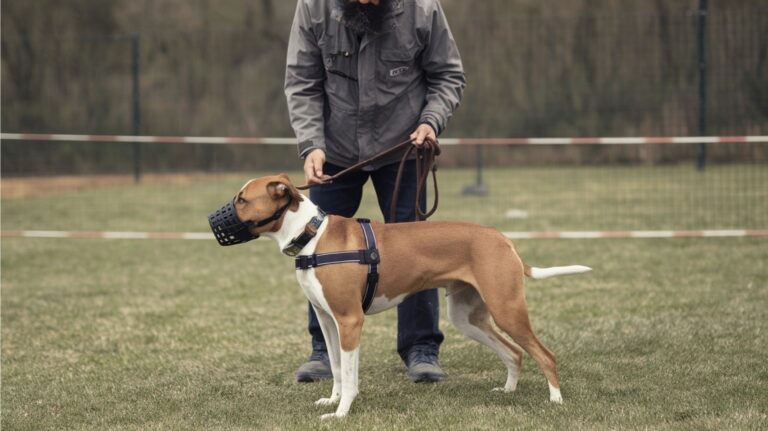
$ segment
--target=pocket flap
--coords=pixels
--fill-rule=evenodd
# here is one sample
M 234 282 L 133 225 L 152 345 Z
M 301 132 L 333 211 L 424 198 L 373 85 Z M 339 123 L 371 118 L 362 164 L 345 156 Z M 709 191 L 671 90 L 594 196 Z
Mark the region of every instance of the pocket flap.
M 413 60 L 416 49 L 413 48 L 409 49 L 381 49 L 381 56 L 382 60 L 391 61 L 408 61 Z
M 349 57 L 356 54 L 357 48 L 351 41 L 344 37 L 325 37 L 319 45 L 324 55 L 329 56 L 334 56 Z

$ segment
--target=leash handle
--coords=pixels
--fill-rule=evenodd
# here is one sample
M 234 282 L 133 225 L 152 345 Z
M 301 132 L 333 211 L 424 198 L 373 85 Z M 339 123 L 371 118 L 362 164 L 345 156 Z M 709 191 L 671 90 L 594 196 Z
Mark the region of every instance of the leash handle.
M 357 171 L 407 147 L 401 159 L 396 177 L 392 201 L 390 209 L 390 221 L 395 223 L 398 198 L 404 166 L 413 151 L 416 151 L 416 182 L 415 221 L 425 220 L 436 212 L 439 200 L 438 185 L 436 175 L 436 157 L 440 155 L 441 151 L 437 141 L 427 140 L 420 146 L 413 145 L 412 140 L 408 139 L 366 160 L 360 162 L 337 173 L 322 183 L 304 184 L 296 188 L 300 190 L 307 190 L 313 187 L 331 184 L 336 179 Z M 422 209 L 420 205 L 420 198 L 426 191 L 426 183 L 431 170 L 435 195 L 433 206 L 430 210 Z
M 322 183 L 314 183 L 310 184 L 308 183 L 297 187 L 298 190 L 307 190 L 313 187 L 330 184 L 336 179 L 353 172 L 355 172 L 377 161 L 398 151 L 407 146 L 412 144 L 412 140 L 408 139 L 372 157 L 347 168 L 330 177 L 329 179 Z
M 410 155 L 415 150 L 416 152 L 416 179 L 415 214 L 415 221 L 425 220 L 435 213 L 438 207 L 439 197 L 438 186 L 436 176 L 436 158 L 441 152 L 440 148 L 437 142 L 429 140 L 419 147 L 413 146 L 406 151 L 401 160 L 396 178 L 390 210 L 390 222 L 396 222 L 396 215 L 397 205 L 404 166 Z M 420 200 L 422 193 L 426 193 L 426 183 L 431 170 L 435 195 L 432 208 L 428 211 L 421 208 Z

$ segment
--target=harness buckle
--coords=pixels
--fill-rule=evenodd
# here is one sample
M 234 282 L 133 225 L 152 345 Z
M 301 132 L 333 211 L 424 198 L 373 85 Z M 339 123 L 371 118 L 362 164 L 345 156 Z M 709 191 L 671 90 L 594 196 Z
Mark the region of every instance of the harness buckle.
M 377 248 L 371 248 L 366 250 L 361 250 L 361 263 L 372 265 L 371 264 L 380 264 L 380 256 L 379 252 Z
M 291 244 L 284 249 L 283 248 L 283 253 L 287 255 L 287 256 L 294 257 L 300 252 L 303 247 L 302 247 L 297 244 Z
M 312 268 L 316 266 L 316 255 L 303 255 L 295 257 L 295 265 L 296 269 L 306 270 L 307 269 Z

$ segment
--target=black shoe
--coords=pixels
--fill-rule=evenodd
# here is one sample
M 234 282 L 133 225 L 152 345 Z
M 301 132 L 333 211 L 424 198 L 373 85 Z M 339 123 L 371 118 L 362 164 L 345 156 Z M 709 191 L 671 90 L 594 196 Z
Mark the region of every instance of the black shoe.
M 327 352 L 314 350 L 308 361 L 299 367 L 296 373 L 296 380 L 303 383 L 314 382 L 321 380 L 330 379 L 333 377 Z
M 430 353 L 419 350 L 415 350 L 410 352 L 407 357 L 407 375 L 414 383 L 425 382 L 437 382 L 443 379 L 446 375 L 439 366 L 436 353 Z

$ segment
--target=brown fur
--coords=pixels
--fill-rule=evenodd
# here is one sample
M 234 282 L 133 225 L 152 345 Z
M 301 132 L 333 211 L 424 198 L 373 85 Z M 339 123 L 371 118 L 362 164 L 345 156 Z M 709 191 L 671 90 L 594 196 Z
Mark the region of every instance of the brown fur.
M 529 320 L 525 300 L 523 277 L 530 274 L 530 267 L 524 264 L 508 239 L 495 229 L 462 222 L 430 222 L 387 224 L 373 222 L 372 226 L 376 235 L 381 257 L 380 276 L 376 297 L 384 296 L 389 299 L 431 288 L 448 286 L 457 282 L 475 289 L 482 299 L 474 313 L 481 327 L 490 331 L 522 361 L 520 348 L 509 342 L 494 329 L 490 329 L 492 317 L 496 324 L 535 359 L 551 384 L 558 388 L 555 357 L 535 336 Z M 342 348 L 347 352 L 358 346 L 364 317 L 361 305 L 367 270 L 365 266 L 354 263 L 316 268 L 316 274 L 323 287 L 323 291 L 340 326 Z M 318 244 L 317 253 L 364 248 L 364 238 L 358 222 L 352 219 L 332 217 L 322 239 Z

